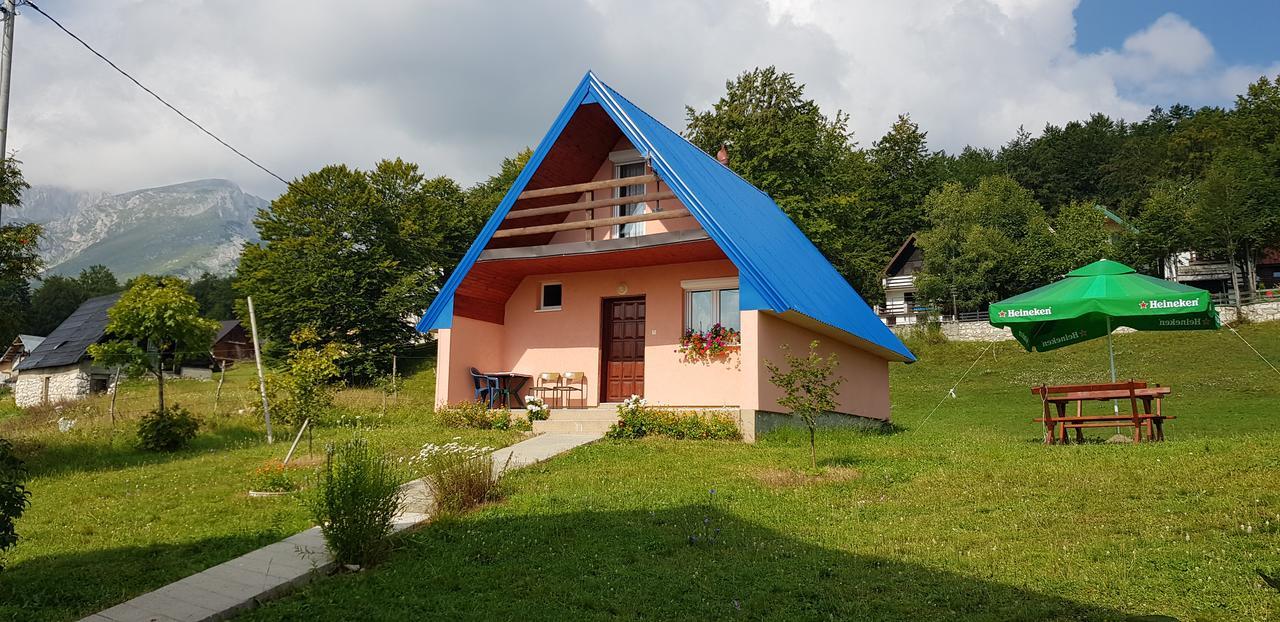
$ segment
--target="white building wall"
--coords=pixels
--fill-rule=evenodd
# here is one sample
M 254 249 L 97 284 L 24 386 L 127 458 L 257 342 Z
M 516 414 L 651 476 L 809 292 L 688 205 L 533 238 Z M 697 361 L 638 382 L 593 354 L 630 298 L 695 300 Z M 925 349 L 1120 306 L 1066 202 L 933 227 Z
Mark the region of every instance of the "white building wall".
M 47 394 L 49 403 L 65 402 L 82 398 L 90 394 L 90 376 L 87 364 L 20 371 L 14 386 L 14 396 L 16 405 L 23 408 L 41 405 L 45 399 L 45 389 L 47 381 Z

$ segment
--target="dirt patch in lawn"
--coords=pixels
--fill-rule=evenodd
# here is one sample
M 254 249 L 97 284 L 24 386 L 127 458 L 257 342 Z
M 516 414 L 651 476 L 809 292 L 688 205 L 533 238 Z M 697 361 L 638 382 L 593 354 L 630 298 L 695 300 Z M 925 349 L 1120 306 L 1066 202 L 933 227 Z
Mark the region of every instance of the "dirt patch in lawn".
M 851 467 L 837 466 L 823 467 L 817 473 L 793 469 L 767 468 L 758 469 L 752 472 L 752 476 L 761 483 L 770 488 L 781 488 L 803 486 L 813 484 L 821 484 L 843 482 L 857 479 L 862 476 L 860 471 Z

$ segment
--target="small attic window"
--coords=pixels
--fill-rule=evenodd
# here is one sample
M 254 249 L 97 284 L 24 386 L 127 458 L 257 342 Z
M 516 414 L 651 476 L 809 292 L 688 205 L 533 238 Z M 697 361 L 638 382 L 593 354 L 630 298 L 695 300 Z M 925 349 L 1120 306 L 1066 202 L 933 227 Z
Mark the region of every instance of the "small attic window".
M 562 309 L 562 284 L 558 282 L 541 283 L 539 299 L 537 311 L 557 311 Z

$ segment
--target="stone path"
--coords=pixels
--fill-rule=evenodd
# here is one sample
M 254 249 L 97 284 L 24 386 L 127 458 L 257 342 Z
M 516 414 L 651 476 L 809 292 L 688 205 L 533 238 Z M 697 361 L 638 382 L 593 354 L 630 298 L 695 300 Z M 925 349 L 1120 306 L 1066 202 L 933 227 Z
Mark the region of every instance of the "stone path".
M 116 606 L 84 618 L 81 622 L 196 622 L 224 620 L 324 576 L 337 565 L 327 551 L 319 527 L 314 527 L 276 543 L 185 578 Z M 497 469 L 514 469 L 532 464 L 601 438 L 601 434 L 546 433 L 494 452 L 494 464 Z M 405 499 L 394 525 L 392 533 L 400 533 L 420 525 L 429 518 L 431 494 L 422 480 L 414 480 L 404 485 Z

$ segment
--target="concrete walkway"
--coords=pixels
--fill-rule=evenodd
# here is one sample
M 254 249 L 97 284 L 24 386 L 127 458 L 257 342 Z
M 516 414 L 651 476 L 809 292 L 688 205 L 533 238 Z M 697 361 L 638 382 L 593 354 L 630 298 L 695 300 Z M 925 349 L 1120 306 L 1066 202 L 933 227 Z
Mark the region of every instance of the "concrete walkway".
M 82 622 L 198 622 L 228 619 L 263 602 L 276 598 L 330 572 L 336 565 L 327 550 L 319 527 L 314 527 L 286 539 L 190 576 L 116 606 L 84 618 Z M 601 434 L 546 433 L 493 452 L 495 469 L 513 469 L 536 463 L 601 438 Z M 430 492 L 422 480 L 414 480 L 404 485 L 405 498 L 393 528 L 393 533 L 400 533 L 418 526 L 428 519 L 431 502 Z

